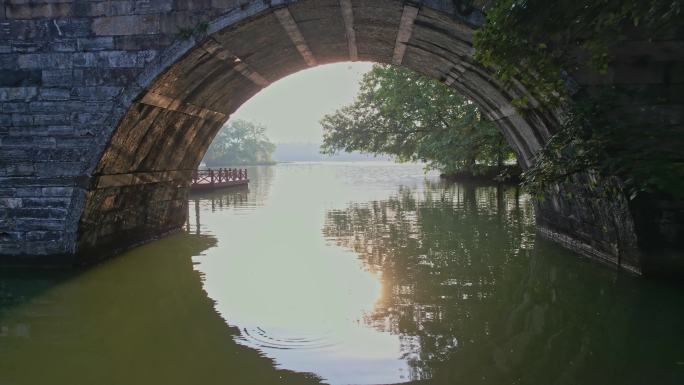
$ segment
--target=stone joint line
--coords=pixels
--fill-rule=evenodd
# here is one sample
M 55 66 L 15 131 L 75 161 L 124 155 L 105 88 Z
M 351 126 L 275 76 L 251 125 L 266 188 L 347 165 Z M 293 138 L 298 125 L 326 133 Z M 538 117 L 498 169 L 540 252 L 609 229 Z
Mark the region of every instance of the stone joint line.
M 356 40 L 356 35 L 354 27 L 354 21 L 353 10 L 351 0 L 339 0 L 339 2 L 344 22 L 349 51 L 349 57 L 351 61 L 358 61 L 358 50 Z
M 280 23 L 309 67 L 317 66 L 317 62 L 312 52 L 309 48 L 302 34 L 290 12 L 287 8 L 280 8 L 273 11 Z
M 188 103 L 185 103 L 178 99 L 169 98 L 169 97 L 152 92 L 148 92 L 139 102 L 148 105 L 179 112 L 207 120 L 212 120 L 218 122 L 224 122 L 227 116 L 223 113 L 196 106 Z
M 443 82 L 448 86 L 450 86 L 460 78 L 462 77 L 463 73 L 465 73 L 466 69 L 465 67 L 457 64 L 449 70 L 444 76 Z
M 500 120 L 507 119 L 518 114 L 514 107 L 510 106 L 505 106 L 498 109 L 489 112 L 491 120 L 495 122 Z
M 212 39 L 208 39 L 202 46 L 205 51 L 218 59 L 228 63 L 237 71 L 242 75 L 250 80 L 262 88 L 267 86 L 271 83 L 264 77 L 256 71 L 250 68 L 245 62 L 225 48 L 224 46 Z
M 159 183 L 169 183 L 169 182 L 182 184 L 187 182 L 191 177 L 193 170 L 173 170 L 171 171 L 138 172 L 123 174 L 118 174 L 102 175 L 98 176 L 94 185 L 98 189 L 102 189 L 114 187 L 132 186 L 133 185 Z
M 404 6 L 397 36 L 393 58 L 393 64 L 397 65 L 401 65 L 407 48 L 407 44 L 411 37 L 415 20 L 419 11 L 415 6 L 406 5 Z

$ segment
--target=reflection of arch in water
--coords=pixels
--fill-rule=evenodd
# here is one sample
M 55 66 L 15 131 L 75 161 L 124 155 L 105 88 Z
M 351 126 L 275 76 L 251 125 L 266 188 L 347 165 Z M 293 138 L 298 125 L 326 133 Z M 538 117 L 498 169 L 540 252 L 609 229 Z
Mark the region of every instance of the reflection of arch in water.
M 214 310 L 214 303 L 203 290 L 201 275 L 193 268 L 193 257 L 216 245 L 216 239 L 210 236 L 180 233 L 125 254 L 121 257 L 64 280 L 33 274 L 33 281 L 20 278 L 3 277 L 3 282 L 13 291 L 2 294 L 21 298 L 22 305 L 5 306 L 6 298 L 0 299 L 0 327 L 8 327 L 8 336 L 0 336 L 0 384 L 23 384 L 56 383 L 117 385 L 124 384 L 258 384 L 288 382 L 299 384 L 319 383 L 313 376 L 274 369 L 273 362 L 255 351 L 234 342 L 234 338 L 240 335 L 239 330 L 228 326 Z M 33 286 L 47 289 L 39 293 L 32 293 Z
M 517 382 L 527 384 L 560 383 L 602 383 L 641 384 L 650 378 L 658 378 L 658 383 L 675 385 L 684 381 L 684 373 L 672 364 L 681 353 L 679 343 L 670 337 L 679 333 L 679 323 L 684 316 L 672 287 L 652 288 L 632 277 L 619 276 L 568 256 L 567 252 L 544 240 L 534 238 L 534 218 L 530 203 L 513 188 L 430 185 L 422 193 L 402 188 L 389 200 L 350 205 L 347 209 L 328 211 L 323 233 L 333 242 L 356 252 L 366 268 L 382 277 L 382 298 L 364 320 L 368 325 L 401 336 L 403 356 L 412 368 L 411 378 L 440 384 L 467 383 L 497 384 Z M 652 319 L 662 320 L 657 332 L 652 329 Z

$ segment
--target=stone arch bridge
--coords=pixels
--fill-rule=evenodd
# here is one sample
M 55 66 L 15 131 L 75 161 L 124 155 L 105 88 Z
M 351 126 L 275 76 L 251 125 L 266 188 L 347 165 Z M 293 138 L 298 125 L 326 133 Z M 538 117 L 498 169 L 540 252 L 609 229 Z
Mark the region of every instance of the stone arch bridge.
M 87 263 L 182 227 L 187 211 L 187 188 L 190 177 L 219 128 L 240 105 L 269 84 L 289 74 L 320 64 L 359 60 L 402 65 L 440 80 L 473 100 L 499 126 L 525 168 L 559 125 L 556 112 L 530 98 L 529 113 L 521 117 L 510 101 L 528 93 L 523 87 L 506 88 L 473 59 L 473 33 L 485 20 L 478 10 L 463 12 L 459 1 L 329 0 L 32 0 L 4 0 L 0 9 L 0 264 L 33 266 Z M 658 214 L 642 220 L 628 201 L 598 202 L 582 198 L 580 182 L 572 202 L 559 193 L 536 207 L 540 232 L 580 251 L 638 272 L 649 262 L 643 240 L 675 242 L 681 235 L 681 207 L 651 202 L 647 208 Z M 682 126 L 684 52 L 680 34 L 654 43 L 634 34 L 618 46 L 616 60 L 605 77 L 586 72 L 573 75 L 581 87 L 628 84 L 666 98 L 624 101 L 651 118 Z

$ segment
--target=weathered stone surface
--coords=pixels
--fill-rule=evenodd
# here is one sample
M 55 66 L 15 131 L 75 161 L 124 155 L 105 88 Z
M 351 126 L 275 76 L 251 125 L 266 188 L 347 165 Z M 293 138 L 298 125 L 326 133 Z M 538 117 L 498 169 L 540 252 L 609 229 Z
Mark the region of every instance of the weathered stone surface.
M 73 84 L 73 71 L 70 69 L 65 69 L 61 70 L 42 70 L 42 84 L 47 87 L 60 86 L 69 86 Z
M 101 37 L 85 38 L 81 38 L 77 39 L 77 46 L 79 51 L 91 51 L 114 50 L 114 36 L 103 36 Z
M 465 16 L 454 12 L 452 1 L 424 0 L 419 10 L 397 0 L 205 0 L 95 1 L 43 0 L 37 1 L 13 0 L 0 8 L 0 263 L 39 264 L 88 262 L 177 229 L 184 221 L 188 172 L 195 168 L 222 122 L 265 85 L 311 65 L 357 59 L 389 63 L 401 53 L 401 64 L 445 82 L 477 103 L 488 117 L 497 122 L 525 168 L 559 125 L 555 113 L 532 101 L 525 117 L 518 114 L 510 100 L 529 94 L 523 88 L 507 89 L 473 59 L 472 33 L 485 20 L 477 11 Z M 654 265 L 654 244 L 667 245 L 667 261 L 682 261 L 682 205 L 662 197 L 639 202 L 590 200 L 580 175 L 574 185 L 563 187 L 536 209 L 542 233 L 583 253 L 637 271 L 647 264 Z M 589 93 L 614 85 L 626 90 L 621 113 L 636 124 L 646 121 L 667 125 L 677 132 L 684 130 L 684 37 L 681 30 L 667 30 L 653 43 L 641 31 L 630 27 L 626 41 L 615 48 L 616 59 L 605 75 L 582 70 L 573 76 Z M 572 190 L 575 198 L 567 199 L 561 190 Z M 651 209 L 657 216 L 643 215 Z
M 159 15 L 128 15 L 122 16 L 103 17 L 94 19 L 92 27 L 93 32 L 97 35 L 105 36 L 128 35 L 153 34 L 158 33 L 160 28 L 159 23 L 160 18 Z
M 0 70 L 0 87 L 10 87 L 29 86 L 33 86 L 40 85 L 41 79 L 41 70 Z
M 67 2 L 24 3 L 9 3 L 5 7 L 5 17 L 9 19 L 27 19 L 50 18 L 59 18 L 71 16 L 72 4 Z

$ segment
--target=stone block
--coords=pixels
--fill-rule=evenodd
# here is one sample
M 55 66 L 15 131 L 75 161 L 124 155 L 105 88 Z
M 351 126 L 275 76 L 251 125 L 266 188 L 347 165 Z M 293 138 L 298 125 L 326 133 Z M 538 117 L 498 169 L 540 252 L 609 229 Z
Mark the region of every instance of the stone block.
M 49 27 L 44 23 L 39 23 L 33 20 L 12 20 L 4 23 L 0 23 L 0 35 L 4 34 L 8 42 L 11 38 L 15 41 L 32 41 L 49 39 L 50 36 L 49 31 Z
M 46 3 L 41 3 L 15 4 L 10 3 L 5 5 L 5 17 L 8 19 L 26 19 L 49 18 L 63 18 L 71 16 L 72 4 L 64 2 L 48 2 Z
M 56 114 L 38 114 L 34 115 L 34 124 L 39 126 L 58 125 L 67 125 L 71 123 L 70 115 L 63 113 Z
M 9 20 L 5 22 L 0 22 L 0 42 L 4 36 L 7 41 L 11 39 L 15 41 L 24 41 L 28 42 L 43 41 L 48 42 L 54 39 L 62 39 L 78 37 L 84 37 L 90 34 L 90 19 L 67 18 L 65 19 L 54 19 L 50 21 L 37 19 L 33 20 Z
M 133 13 L 134 9 L 133 1 L 129 0 L 121 0 L 117 1 L 88 2 L 83 5 L 78 7 L 78 12 L 84 16 L 108 16 L 129 15 Z
M 123 16 L 100 17 L 94 19 L 92 25 L 92 32 L 96 35 L 116 36 L 119 35 L 133 35 L 154 34 L 159 32 L 159 15 L 127 15 Z
M 26 162 L 33 161 L 36 154 L 32 149 L 20 149 L 15 148 L 11 149 L 3 149 L 3 151 L 0 151 L 0 164 L 7 164 L 15 162 Z
M 54 241 L 34 241 L 30 243 L 30 251 L 32 255 L 44 256 L 56 254 L 61 254 L 65 252 L 66 248 L 64 244 L 60 242 Z
M 56 52 L 72 52 L 76 51 L 77 44 L 75 39 L 59 39 L 54 41 L 50 42 L 49 46 L 49 50 Z
M 239 5 L 240 1 L 236 0 L 211 0 L 211 5 L 213 8 L 224 9 L 231 9 L 235 8 Z
M 0 114 L 0 127 L 8 127 L 11 123 L 11 114 Z
M 44 219 L 58 219 L 65 218 L 67 213 L 66 209 L 54 208 L 25 208 L 23 207 L 12 210 L 13 216 L 17 218 Z
M 15 177 L 20 176 L 30 176 L 35 175 L 36 170 L 34 164 L 30 163 L 14 163 L 6 166 L 5 171 L 7 176 Z
M 0 90 L 0 102 L 11 101 L 30 101 L 36 98 L 39 90 L 35 87 L 2 87 Z
M 83 162 L 88 160 L 89 148 L 45 148 L 32 151 L 33 159 L 39 159 L 47 161 L 74 161 Z
M 9 54 L 0 54 L 0 69 L 18 69 L 17 59 L 17 55 L 11 54 L 7 53 Z
M 17 208 L 22 207 L 23 200 L 20 198 L 0 198 L 0 208 Z
M 24 253 L 25 245 L 21 242 L 8 242 L 6 243 L 0 243 L 0 255 L 15 256 Z M 0 218 L 2 218 L 2 210 L 0 210 Z
M 21 113 L 29 111 L 29 103 L 21 102 L 0 102 L 0 112 L 7 114 L 12 113 Z
M 143 67 L 145 63 L 146 54 L 143 52 L 117 51 L 103 51 L 99 52 L 91 52 L 77 53 L 75 54 L 73 63 L 75 67 L 87 67 L 108 68 L 138 68 Z
M 192 11 L 207 10 L 212 8 L 212 0 L 176 0 L 175 5 L 175 10 L 178 11 L 184 11 L 182 10 Z
M 48 24 L 51 36 L 59 36 L 64 38 L 83 37 L 88 37 L 91 33 L 91 20 L 85 18 L 81 19 L 71 18 L 63 19 L 53 20 L 53 22 Z
M 73 126 L 69 125 L 50 125 L 45 128 L 41 126 L 41 131 L 47 131 L 48 135 L 57 137 L 58 136 L 72 136 L 75 134 L 75 130 Z M 68 114 L 62 114 L 66 116 Z
M 81 126 L 86 125 L 102 125 L 106 120 L 109 114 L 102 112 L 76 112 L 71 114 L 71 122 L 72 124 Z
M 21 207 L 34 208 L 45 208 L 49 207 L 54 208 L 68 208 L 70 204 L 71 200 L 68 198 L 21 198 L 23 199 L 15 198 L 3 198 L 6 199 L 16 199 L 20 200 Z
M 153 39 L 146 35 L 129 35 L 115 36 L 114 41 L 115 49 L 120 50 L 159 50 L 167 47 L 175 41 L 178 37 L 174 34 L 172 35 L 165 34 L 161 35 L 158 35 Z
M 55 138 L 47 137 L 20 136 L 9 136 L 0 138 L 0 146 L 21 147 L 42 147 L 40 146 L 50 147 L 55 146 L 56 141 Z
M 71 92 L 71 97 L 74 99 L 89 101 L 104 101 L 113 99 L 120 94 L 123 88 L 121 87 L 98 86 L 96 87 L 74 87 Z
M 29 103 L 28 110 L 35 113 L 51 113 L 58 110 L 61 113 L 67 113 L 83 111 L 108 111 L 111 107 L 111 103 L 95 102 L 87 102 L 75 100 L 68 100 L 64 101 L 33 101 Z
M 92 148 L 94 142 L 92 138 L 94 137 L 94 133 L 91 131 L 89 132 L 85 132 L 82 134 L 87 136 L 85 137 L 67 137 L 59 138 L 55 143 L 55 147 L 65 149 L 84 148 Z
M 144 14 L 167 13 L 175 10 L 175 4 L 177 0 L 150 0 L 146 1 L 136 1 L 134 4 L 134 14 Z
M 54 177 L 79 176 L 83 171 L 83 163 L 79 162 L 56 162 L 52 161 L 50 162 L 41 162 L 35 164 L 35 175 L 42 177 Z
M 72 70 L 70 69 L 52 69 L 48 70 L 42 70 L 42 81 L 43 85 L 47 87 L 62 86 L 71 86 L 74 82 Z
M 77 46 L 79 51 L 95 51 L 114 50 L 114 38 L 111 36 L 105 36 L 103 37 L 81 38 L 77 39 Z
M 41 195 L 45 197 L 71 197 L 75 189 L 71 187 L 46 187 L 41 189 Z
M 37 39 L 32 41 L 13 41 L 11 45 L 13 53 L 32 53 L 42 51 L 47 51 L 47 46 L 49 45 L 47 40 L 39 40 Z
M 33 69 L 28 70 L 24 69 L 22 70 L 0 70 L 0 87 L 8 87 L 31 86 L 37 86 L 41 84 L 41 71 Z
M 59 231 L 29 231 L 25 233 L 26 240 L 31 241 L 56 241 L 62 239 L 64 233 Z
M 17 189 L 13 188 L 0 188 L 0 198 L 10 197 L 14 197 L 17 195 L 16 192 Z
M 41 88 L 39 98 L 41 100 L 68 100 L 70 97 L 70 90 L 65 88 Z
M 24 232 L 7 231 L 4 231 L 0 232 L 0 243 L 9 242 L 20 242 L 24 240 Z
M 19 187 L 14 189 L 14 195 L 11 196 L 21 197 L 23 198 L 26 197 L 40 197 L 42 188 L 38 187 Z
M 66 224 L 63 218 L 57 219 L 24 218 L 18 217 L 15 215 L 13 220 L 14 226 L 17 230 L 24 231 L 64 231 Z
M 32 54 L 20 54 L 17 58 L 17 63 L 19 68 L 34 69 L 67 69 L 73 67 L 73 58 L 72 54 L 66 53 L 34 53 Z
M 32 114 L 12 114 L 11 117 L 12 117 L 12 121 L 11 123 L 13 127 L 30 126 L 34 124 L 34 118 Z
M 111 68 L 105 69 L 89 68 L 78 69 L 78 85 L 89 86 L 126 86 L 132 83 L 140 72 L 140 68 Z

